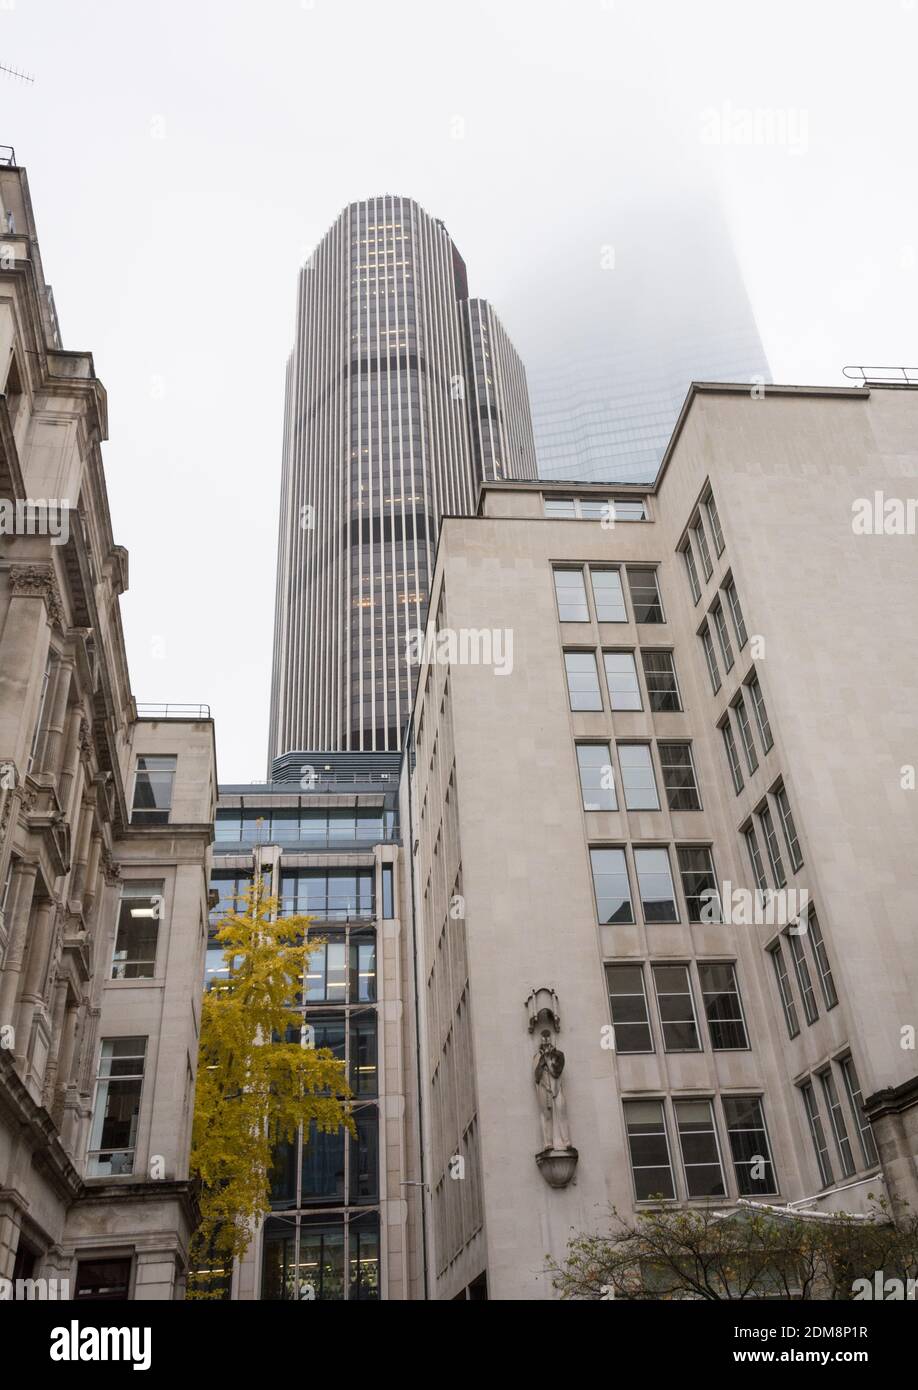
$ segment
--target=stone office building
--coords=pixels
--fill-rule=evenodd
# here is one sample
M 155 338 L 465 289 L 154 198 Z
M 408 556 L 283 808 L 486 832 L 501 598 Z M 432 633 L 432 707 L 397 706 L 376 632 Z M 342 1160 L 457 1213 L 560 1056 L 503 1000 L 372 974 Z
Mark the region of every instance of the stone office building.
M 610 1204 L 628 1214 L 657 1199 L 722 1207 L 742 1200 L 864 1212 L 870 1192 L 918 1206 L 918 951 L 913 918 L 918 885 L 918 727 L 914 696 L 918 651 L 918 571 L 907 499 L 918 497 L 918 395 L 914 387 L 748 388 L 712 385 L 692 388 L 653 487 L 493 481 L 482 486 L 477 516 L 444 518 L 431 593 L 431 617 L 402 788 L 402 824 L 411 824 L 421 1045 L 421 1103 L 432 1297 L 553 1298 L 545 1254 L 562 1259 L 570 1232 L 601 1229 Z
M 276 898 L 278 914 L 311 916 L 311 937 L 321 943 L 311 960 L 300 1002 L 303 1023 L 313 1027 L 315 1047 L 329 1047 L 347 1066 L 357 1135 L 308 1133 L 276 1151 L 271 1190 L 272 1213 L 258 1228 L 248 1252 L 233 1270 L 229 1293 L 233 1299 L 349 1301 L 421 1297 L 418 1258 L 421 1202 L 417 1187 L 417 1134 L 408 1125 L 408 1091 L 415 1075 L 408 1005 L 413 993 L 407 905 L 401 882 L 402 837 L 398 814 L 399 754 L 292 753 L 275 761 L 271 783 L 220 786 L 212 885 L 215 899 L 206 974 L 208 985 L 224 973 L 223 950 L 212 938 L 219 920 L 259 874 Z
M 45 1293 L 57 1297 L 166 1299 L 181 1297 L 195 1210 L 188 1165 L 207 924 L 208 869 L 215 793 L 214 726 L 206 708 L 138 708 L 130 688 L 118 600 L 127 586 L 127 554 L 112 537 L 100 447 L 107 434 L 106 397 L 88 352 L 64 351 L 41 261 L 25 173 L 8 150 L 0 167 L 0 541 L 0 1277 L 27 1295 L 27 1280 L 46 1280 Z

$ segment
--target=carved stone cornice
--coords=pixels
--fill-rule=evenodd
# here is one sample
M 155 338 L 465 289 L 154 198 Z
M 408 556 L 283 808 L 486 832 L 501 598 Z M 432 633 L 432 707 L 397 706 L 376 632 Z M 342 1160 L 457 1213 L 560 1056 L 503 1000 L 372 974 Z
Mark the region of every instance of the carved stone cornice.
M 52 565 L 29 564 L 10 566 L 9 573 L 10 592 L 12 597 L 30 597 L 43 598 L 50 618 L 54 626 L 63 632 L 65 627 L 64 610 L 56 577 Z
M 110 886 L 118 885 L 121 881 L 121 869 L 119 864 L 115 863 L 109 850 L 104 846 L 100 853 L 100 863 L 106 884 Z

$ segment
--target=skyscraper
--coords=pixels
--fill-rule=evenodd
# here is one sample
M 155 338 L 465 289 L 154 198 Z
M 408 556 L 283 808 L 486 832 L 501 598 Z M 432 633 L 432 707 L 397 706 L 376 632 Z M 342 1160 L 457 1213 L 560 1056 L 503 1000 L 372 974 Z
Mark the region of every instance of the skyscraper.
M 551 263 L 539 277 L 539 297 L 524 294 L 513 306 L 528 369 L 539 474 L 545 478 L 591 481 L 652 481 L 692 381 L 771 382 L 770 371 L 729 231 L 714 198 L 680 191 L 654 202 L 623 196 L 619 207 L 570 229 L 563 244 L 550 246 Z
M 519 358 L 489 304 L 468 298 L 466 267 L 444 226 L 410 199 L 387 195 L 351 204 L 342 212 L 300 274 L 295 345 L 288 364 L 273 667 L 269 758 L 297 749 L 397 750 L 412 698 L 412 673 L 406 651 L 410 633 L 424 626 L 431 569 L 441 516 L 472 512 L 481 479 L 535 477 L 535 459 L 525 374 Z

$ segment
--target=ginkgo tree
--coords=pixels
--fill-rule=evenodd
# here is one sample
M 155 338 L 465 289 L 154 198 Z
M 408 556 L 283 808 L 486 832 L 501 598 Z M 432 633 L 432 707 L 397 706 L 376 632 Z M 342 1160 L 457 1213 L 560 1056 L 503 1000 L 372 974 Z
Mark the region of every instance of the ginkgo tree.
M 259 877 L 219 921 L 215 939 L 224 949 L 225 976 L 210 986 L 203 999 L 191 1158 L 191 1173 L 199 1180 L 201 1219 L 192 1241 L 188 1294 L 190 1298 L 221 1298 L 220 1278 L 247 1249 L 259 1219 L 270 1211 L 270 1175 L 275 1147 L 295 1140 L 301 1127 L 305 1141 L 314 1122 L 315 1131 L 330 1133 L 344 1127 L 355 1134 L 344 1062 L 335 1058 L 330 1049 L 311 1046 L 312 1031 L 304 1022 L 301 1003 L 309 958 L 322 942 L 308 937 L 311 918 L 303 916 L 278 917 L 278 901 Z

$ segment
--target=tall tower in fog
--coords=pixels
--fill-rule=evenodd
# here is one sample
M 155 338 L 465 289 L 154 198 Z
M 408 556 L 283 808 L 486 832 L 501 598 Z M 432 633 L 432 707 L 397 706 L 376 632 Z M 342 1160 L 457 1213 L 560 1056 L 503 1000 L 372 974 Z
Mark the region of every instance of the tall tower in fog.
M 501 323 L 486 301 L 469 299 L 465 264 L 443 225 L 410 199 L 387 195 L 348 205 L 300 273 L 295 344 L 288 362 L 272 681 L 269 760 L 293 750 L 396 751 L 411 706 L 414 672 L 407 659 L 408 636 L 426 622 L 429 583 L 441 515 L 471 513 L 481 480 L 535 477 L 535 456 L 525 371 Z

